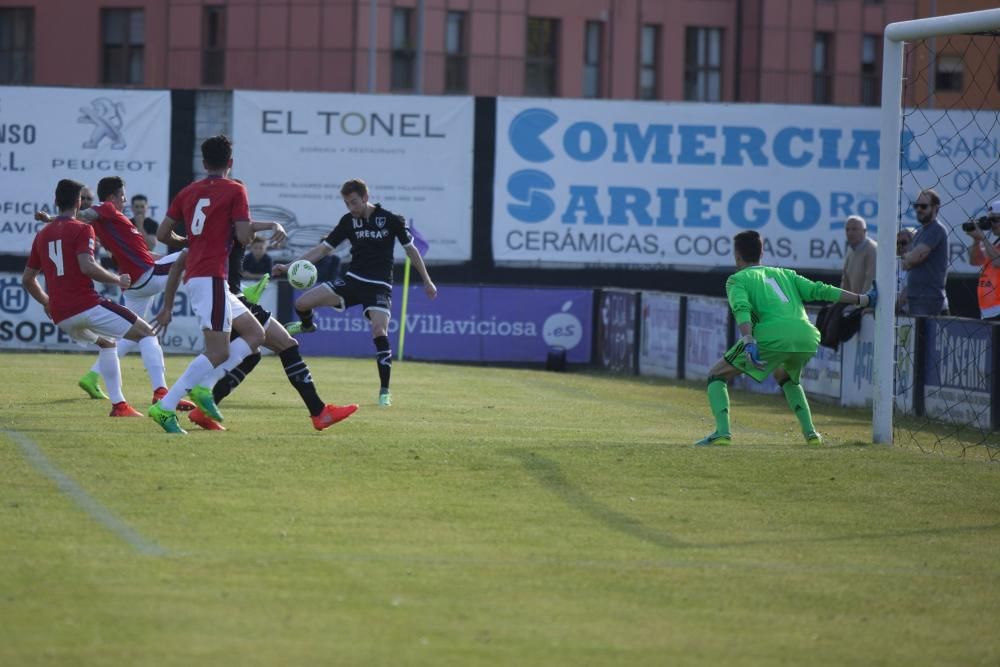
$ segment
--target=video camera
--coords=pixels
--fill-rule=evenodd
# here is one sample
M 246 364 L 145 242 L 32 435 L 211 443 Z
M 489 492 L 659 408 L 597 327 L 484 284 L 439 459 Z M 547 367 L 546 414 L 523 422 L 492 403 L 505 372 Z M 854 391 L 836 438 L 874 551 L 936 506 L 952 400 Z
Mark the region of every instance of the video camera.
M 968 232 L 974 231 L 977 227 L 981 230 L 990 230 L 992 227 L 992 218 L 987 216 L 983 216 L 972 222 L 972 220 L 962 223 L 962 230 Z

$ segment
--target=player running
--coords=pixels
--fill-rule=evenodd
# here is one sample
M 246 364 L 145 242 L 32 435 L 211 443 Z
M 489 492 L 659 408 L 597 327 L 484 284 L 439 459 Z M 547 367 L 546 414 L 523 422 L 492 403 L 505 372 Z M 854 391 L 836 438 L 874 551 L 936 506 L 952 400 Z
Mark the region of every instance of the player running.
M 94 258 L 95 235 L 92 227 L 76 219 L 81 202 L 82 183 L 63 178 L 57 185 L 54 201 L 59 214 L 36 235 L 22 278 L 22 285 L 35 300 L 41 304 L 54 322 L 71 337 L 84 344 L 95 343 L 99 349 L 98 367 L 105 379 L 113 406 L 109 416 L 116 417 L 143 416 L 128 404 L 122 392 L 120 367 L 115 340 L 119 338 L 138 343 L 141 349 L 149 349 L 149 341 L 156 342 L 152 328 L 131 310 L 100 296 L 94 289 L 93 281 L 116 285 L 123 289 L 130 288 L 131 278 L 128 273 L 114 274 L 100 266 Z M 40 273 L 44 274 L 46 288 L 42 288 L 37 279 Z
M 864 294 L 858 294 L 804 278 L 792 270 L 761 265 L 762 241 L 758 231 L 744 231 L 734 236 L 734 256 L 738 271 L 727 279 L 726 290 L 730 306 L 742 337 L 710 370 L 707 389 L 708 401 L 716 422 L 716 431 L 694 444 L 699 445 L 731 445 L 730 408 L 727 382 L 744 372 L 759 383 L 773 373 L 800 425 L 807 444 L 822 445 L 822 437 L 815 429 L 807 399 L 799 382 L 802 369 L 818 350 L 820 333 L 809 320 L 803 305 L 803 301 L 823 301 L 856 304 L 864 308 L 875 305 L 877 298 L 876 286 Z
M 321 431 L 347 418 L 357 410 L 357 404 L 341 406 L 326 403 L 319 397 L 306 362 L 302 359 L 297 342 L 269 312 L 243 294 L 240 278 L 240 270 L 245 249 L 244 245 L 236 241 L 230 253 L 228 283 L 229 291 L 241 301 L 265 332 L 263 345 L 279 356 L 289 382 L 299 394 L 308 409 L 314 429 Z M 221 366 L 203 383 L 210 386 L 214 402 L 218 404 L 242 383 L 260 361 L 261 353 L 255 352 L 242 360 L 236 367 L 220 373 Z M 159 330 L 165 330 L 170 323 L 174 297 L 186 260 L 186 252 L 182 252 L 171 273 L 164 295 L 164 304 L 153 325 Z M 189 413 L 190 420 L 205 430 L 226 430 L 223 426 L 198 408 Z M 285 231 L 278 222 L 251 222 L 254 232 L 271 230 L 271 241 L 277 243 L 284 239 Z M 242 322 L 234 319 L 232 338 L 242 335 Z M 266 280 L 254 287 L 266 286 Z
M 177 255 L 176 253 L 157 259 L 149 250 L 143 234 L 123 213 L 126 201 L 125 182 L 119 175 L 101 178 L 97 188 L 99 204 L 78 213 L 80 219 L 91 224 L 102 245 L 109 251 L 119 271 L 130 276 L 132 285 L 123 292 L 125 307 L 143 318 L 149 317 L 149 307 L 154 297 L 163 291 L 170 268 Z M 120 358 L 138 346 L 152 389 L 152 404 L 167 394 L 164 354 L 156 336 L 142 339 L 137 343 L 127 340 L 118 341 L 117 352 Z M 99 384 L 100 360 L 80 379 L 77 385 L 93 399 L 107 399 Z M 192 410 L 195 404 L 181 399 L 176 407 L 181 410 Z M 51 219 L 48 215 L 40 211 L 35 214 L 36 219 L 47 222 Z
M 194 359 L 163 398 L 150 407 L 148 414 L 169 433 L 186 433 L 178 423 L 175 409 L 184 394 L 189 393 L 200 410 L 218 422 L 224 421 L 209 391 L 191 391 L 218 366 L 234 367 L 245 357 L 256 352 L 264 337 L 263 331 L 244 306 L 226 290 L 228 256 L 234 236 L 245 244 L 253 238 L 246 188 L 227 177 L 233 164 L 231 140 L 223 134 L 204 140 L 201 146 L 206 177 L 187 186 L 173 200 L 157 231 L 157 239 L 165 244 L 186 242 L 172 230 L 178 221 L 184 221 L 187 231 L 188 254 L 185 275 L 186 288 L 192 308 L 202 327 L 206 351 Z M 233 321 L 249 315 L 248 332 L 230 344 L 230 333 Z
M 313 309 L 324 305 L 342 311 L 355 305 L 361 305 L 371 328 L 380 382 L 378 405 L 391 406 L 390 381 L 392 354 L 388 337 L 388 326 L 391 313 L 391 300 L 394 240 L 398 240 L 422 279 L 425 292 L 430 299 L 435 299 L 437 292 L 404 219 L 376 204 L 370 204 L 367 185 L 359 179 L 344 182 L 340 192 L 350 213 L 344 215 L 330 234 L 300 258 L 314 263 L 332 252 L 344 241 L 351 242 L 351 258 L 350 269 L 344 278 L 321 283 L 298 297 L 294 307 L 301 321 L 288 324 L 286 328 L 290 334 L 314 332 L 316 328 L 313 318 Z M 289 264 L 275 264 L 271 275 L 278 276 L 287 271 Z

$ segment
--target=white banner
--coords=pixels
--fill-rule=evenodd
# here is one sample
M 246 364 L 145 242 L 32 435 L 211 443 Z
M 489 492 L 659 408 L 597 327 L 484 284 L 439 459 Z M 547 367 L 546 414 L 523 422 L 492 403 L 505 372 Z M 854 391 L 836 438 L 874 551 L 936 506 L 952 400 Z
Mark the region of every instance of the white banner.
M 407 218 L 430 244 L 427 261 L 461 262 L 471 259 L 472 174 L 474 102 L 472 97 L 440 97 L 237 91 L 233 95 L 234 139 L 234 175 L 247 183 L 253 219 L 280 221 L 289 233 L 291 251 L 301 254 L 328 234 L 346 210 L 339 191 L 343 181 L 358 177 L 368 183 L 371 201 Z M 397 259 L 404 257 L 397 245 Z
M 125 179 L 127 195 L 144 194 L 149 198 L 152 218 L 161 219 L 168 204 L 171 110 L 170 93 L 162 91 L 68 88 L 0 87 L 0 248 L 7 253 L 28 255 L 35 234 L 42 224 L 32 219 L 36 209 L 52 213 L 55 188 L 59 179 L 68 178 L 82 182 L 96 192 L 98 181 L 105 176 L 118 175 Z
M 0 274 L 0 349 L 41 350 L 54 350 L 84 352 L 96 352 L 96 347 L 92 345 L 82 345 L 72 340 L 48 318 L 41 306 L 29 296 L 20 283 L 20 274 Z M 199 354 L 203 349 L 204 343 L 201 329 L 191 307 L 183 284 L 176 294 L 173 319 L 165 335 L 159 337 L 165 353 L 182 354 Z M 264 292 L 259 304 L 270 312 L 276 313 L 278 286 L 271 286 Z M 108 299 L 124 304 L 116 287 L 94 284 L 99 292 Z M 162 305 L 162 297 L 157 297 L 152 302 L 149 314 L 138 314 L 149 322 Z M 39 280 L 44 287 L 44 277 Z
M 641 295 L 641 308 L 639 374 L 676 378 L 678 374 L 679 346 L 680 295 L 643 291 Z
M 672 265 L 708 267 L 732 267 L 731 236 L 745 229 L 759 229 L 765 240 L 765 262 L 793 268 L 841 270 L 845 251 L 843 224 L 849 215 L 859 214 L 878 227 L 879 109 L 818 106 L 697 104 L 548 99 L 499 98 L 497 114 L 493 246 L 495 260 L 506 263 Z M 916 183 L 944 172 L 957 187 L 976 190 L 966 199 L 946 205 L 940 218 L 955 226 L 967 217 L 962 209 L 981 210 L 988 192 L 995 193 L 1000 167 L 995 160 L 979 160 L 986 170 L 976 176 L 970 161 L 959 169 L 954 165 L 963 155 L 995 149 L 996 138 L 985 137 L 974 122 L 963 126 L 938 152 L 926 147 L 920 128 L 938 121 L 943 111 L 928 111 L 910 118 L 904 160 L 910 175 L 904 179 L 904 202 L 916 197 Z M 953 238 L 953 255 L 961 256 L 964 234 Z M 904 224 L 914 219 L 907 209 Z M 952 270 L 970 270 L 964 263 Z M 935 155 L 924 159 L 921 149 Z
M 689 297 L 687 301 L 687 312 L 685 358 L 685 380 L 707 379 L 711 367 L 720 359 L 727 349 L 727 334 L 729 319 L 729 308 L 728 301 L 724 299 L 699 297 Z

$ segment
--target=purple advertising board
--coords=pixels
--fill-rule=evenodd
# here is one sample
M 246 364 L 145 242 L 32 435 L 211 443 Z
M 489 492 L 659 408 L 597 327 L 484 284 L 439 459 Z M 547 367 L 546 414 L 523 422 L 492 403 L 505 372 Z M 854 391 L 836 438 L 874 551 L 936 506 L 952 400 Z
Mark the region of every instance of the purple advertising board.
M 992 325 L 972 320 L 945 318 L 928 318 L 926 322 L 924 368 L 924 402 L 926 414 L 950 422 L 973 425 L 978 428 L 991 428 L 991 370 L 993 366 Z
M 591 360 L 593 295 L 591 290 L 541 289 L 440 285 L 438 296 L 434 301 L 428 300 L 421 286 L 411 286 L 404 341 L 404 358 L 420 360 L 531 363 L 545 363 L 550 348 L 563 347 L 569 363 L 587 363 Z M 325 307 L 316 311 L 317 332 L 298 336 L 302 353 L 309 356 L 367 357 L 375 353 L 368 325 L 360 308 L 355 307 L 341 313 Z M 389 338 L 394 352 L 398 351 L 402 287 L 396 286 L 393 290 Z

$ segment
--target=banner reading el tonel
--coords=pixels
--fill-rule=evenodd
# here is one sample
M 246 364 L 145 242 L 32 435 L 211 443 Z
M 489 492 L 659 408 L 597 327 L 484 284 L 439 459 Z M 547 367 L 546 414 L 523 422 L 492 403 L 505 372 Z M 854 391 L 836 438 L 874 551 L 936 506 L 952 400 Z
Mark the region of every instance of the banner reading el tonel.
M 151 216 L 160 220 L 168 204 L 171 108 L 169 91 L 65 88 L 0 87 L 0 247 L 4 253 L 28 255 L 34 237 L 41 224 L 33 219 L 36 209 L 52 213 L 55 188 L 60 179 L 68 178 L 82 182 L 96 191 L 98 181 L 105 176 L 116 175 L 125 178 L 127 195 L 144 194 L 149 198 Z
M 342 182 L 358 177 L 369 185 L 371 201 L 407 218 L 430 243 L 428 261 L 466 261 L 471 258 L 472 165 L 474 98 L 236 91 L 233 103 L 235 152 L 234 175 L 247 183 L 253 218 L 280 221 L 289 233 L 289 245 L 296 254 L 307 250 L 328 234 L 346 210 L 340 194 Z M 404 257 L 397 246 L 397 259 Z

